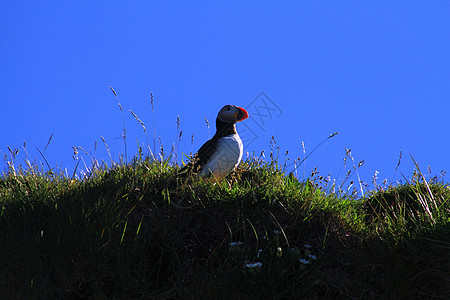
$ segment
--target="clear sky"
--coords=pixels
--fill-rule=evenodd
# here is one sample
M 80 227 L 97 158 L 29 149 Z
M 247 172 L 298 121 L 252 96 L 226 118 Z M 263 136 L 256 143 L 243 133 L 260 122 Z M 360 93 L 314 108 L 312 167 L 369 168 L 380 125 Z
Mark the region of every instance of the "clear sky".
M 74 170 L 73 146 L 81 146 L 97 159 L 110 160 L 100 137 L 105 138 L 115 159 L 124 151 L 122 135 L 122 117 L 115 98 L 108 86 L 114 87 L 125 113 L 129 157 L 137 153 L 136 144 L 147 145 L 147 139 L 140 125 L 130 113 L 130 108 L 145 124 L 153 148 L 153 123 L 150 92 L 154 95 L 155 132 L 167 151 L 177 139 L 177 115 L 183 132 L 178 153 L 195 152 L 215 131 L 214 122 L 218 111 L 225 103 L 246 107 L 251 117 L 238 125 L 247 152 L 270 152 L 270 138 L 274 135 L 283 163 L 286 149 L 291 160 L 303 156 L 302 140 L 308 153 L 333 132 L 340 132 L 316 150 L 302 166 L 298 177 L 316 166 L 323 176 L 330 174 L 332 178 L 343 178 L 349 166 L 342 167 L 346 148 L 351 149 L 355 162 L 366 161 L 359 170 L 362 180 L 369 182 L 377 169 L 380 180 L 401 180 L 403 175 L 410 177 L 414 168 L 410 153 L 424 170 L 431 164 L 432 174 L 449 169 L 450 89 L 450 1 L 219 1 L 21 1 L 3 0 L 0 12 L 0 97 L 1 110 L 0 155 L 9 154 L 7 146 L 20 149 L 18 163 L 23 163 L 25 141 L 30 159 L 42 160 L 35 147 L 43 151 L 50 136 L 55 134 L 44 154 L 50 165 Z M 394 177 L 400 151 L 404 153 L 400 166 Z M 205 116 L 211 124 L 210 133 L 205 123 Z

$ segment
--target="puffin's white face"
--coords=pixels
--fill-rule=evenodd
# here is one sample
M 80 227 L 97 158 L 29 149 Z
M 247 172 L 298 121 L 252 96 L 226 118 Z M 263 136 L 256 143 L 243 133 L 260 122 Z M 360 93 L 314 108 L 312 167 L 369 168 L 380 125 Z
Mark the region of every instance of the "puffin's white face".
M 247 118 L 248 118 L 248 114 L 246 110 L 243 108 L 232 105 L 225 105 L 219 112 L 217 118 L 222 121 L 228 123 L 234 124 L 235 123 L 243 120 Z

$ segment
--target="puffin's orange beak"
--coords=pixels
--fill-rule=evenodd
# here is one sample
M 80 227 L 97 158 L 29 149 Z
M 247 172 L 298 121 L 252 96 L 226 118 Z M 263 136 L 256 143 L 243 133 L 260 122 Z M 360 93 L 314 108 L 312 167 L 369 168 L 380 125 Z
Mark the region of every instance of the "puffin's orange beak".
M 248 113 L 244 108 L 238 107 L 237 107 L 240 111 L 237 117 L 237 122 L 241 121 L 249 117 Z

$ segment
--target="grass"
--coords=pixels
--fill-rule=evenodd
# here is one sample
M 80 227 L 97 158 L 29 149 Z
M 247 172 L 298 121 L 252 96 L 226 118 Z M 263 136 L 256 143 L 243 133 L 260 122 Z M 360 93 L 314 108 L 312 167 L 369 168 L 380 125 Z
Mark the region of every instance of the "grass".
M 293 174 L 283 174 L 275 159 L 268 162 L 254 158 L 242 163 L 236 171 L 220 182 L 195 178 L 179 179 L 176 168 L 168 159 L 156 160 L 139 156 L 128 164 L 97 165 L 88 176 L 78 180 L 54 171 L 43 171 L 34 166 L 22 170 L 10 161 L 8 170 L 0 179 L 0 299 L 75 299 L 84 298 L 107 299 L 352 299 L 406 298 L 450 299 L 450 187 L 438 178 L 426 179 L 418 167 L 411 179 L 404 184 L 374 189 L 361 199 L 333 191 L 324 178 L 315 173 L 301 183 Z
M 353 165 L 339 185 L 314 170 L 302 180 L 298 180 L 298 170 L 305 159 L 326 141 L 338 133 L 333 133 L 307 155 L 303 144 L 304 158 L 278 165 L 279 148 L 272 137 L 269 161 L 253 156 L 244 162 L 224 180 L 192 178 L 180 178 L 178 174 L 177 155 L 182 132 L 178 117 L 176 140 L 169 155 L 165 155 L 161 142 L 157 151 L 153 94 L 151 98 L 153 125 L 153 148 L 144 123 L 134 112 L 130 112 L 143 129 L 147 140 L 147 149 L 138 146 L 138 155 L 131 161 L 127 160 L 127 134 L 123 109 L 115 90 L 110 87 L 118 103 L 123 123 L 122 137 L 125 153 L 115 163 L 105 139 L 101 137 L 110 159 L 110 164 L 100 163 L 80 147 L 73 147 L 76 166 L 72 175 L 51 168 L 44 155 L 53 135 L 49 139 L 43 151 L 38 150 L 45 163 L 30 162 L 24 143 L 26 169 L 17 165 L 19 149 L 10 149 L 5 158 L 8 167 L 0 179 L 0 299 L 370 299 L 450 299 L 450 187 L 439 177 L 425 176 L 417 165 L 412 178 L 396 185 L 378 185 L 374 174 L 372 191 L 360 179 L 358 170 L 365 162 L 356 163 L 348 148 L 343 162 Z M 88 156 L 92 167 L 88 168 L 82 153 Z M 358 178 L 356 185 L 351 179 L 354 173 Z M 284 172 L 294 164 L 293 173 Z

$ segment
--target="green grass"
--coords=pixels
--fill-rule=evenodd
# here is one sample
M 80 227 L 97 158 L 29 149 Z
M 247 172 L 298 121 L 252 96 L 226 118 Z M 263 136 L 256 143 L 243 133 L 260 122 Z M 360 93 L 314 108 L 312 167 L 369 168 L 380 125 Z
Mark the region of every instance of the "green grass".
M 274 162 L 251 160 L 241 164 L 238 170 L 220 182 L 195 178 L 179 179 L 177 169 L 166 160 L 160 161 L 136 159 L 128 165 L 103 166 L 95 169 L 89 177 L 75 180 L 51 171 L 45 172 L 35 168 L 17 169 L 10 163 L 9 171 L 0 178 L 0 299 L 273 299 L 417 299 L 450 299 L 450 188 L 438 179 L 425 180 L 419 169 L 407 183 L 371 191 L 362 200 L 340 193 L 333 193 L 327 182 L 316 174 L 301 183 L 293 174 L 284 175 Z

